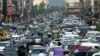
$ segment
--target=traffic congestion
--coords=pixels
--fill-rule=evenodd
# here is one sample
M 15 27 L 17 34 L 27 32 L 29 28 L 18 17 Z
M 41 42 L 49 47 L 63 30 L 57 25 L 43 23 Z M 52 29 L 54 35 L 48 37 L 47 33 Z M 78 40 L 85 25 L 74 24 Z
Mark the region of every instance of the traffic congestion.
M 10 23 L 11 24 L 2 23 L 0 29 L 0 47 L 0 56 L 2 55 L 3 56 L 100 56 L 100 31 L 95 30 L 96 28 L 96 26 L 94 25 L 90 26 L 79 16 L 75 15 L 63 16 L 64 15 L 60 12 L 52 12 L 52 13 L 45 15 L 43 15 L 41 14 L 35 17 L 30 19 L 22 20 L 20 22 Z

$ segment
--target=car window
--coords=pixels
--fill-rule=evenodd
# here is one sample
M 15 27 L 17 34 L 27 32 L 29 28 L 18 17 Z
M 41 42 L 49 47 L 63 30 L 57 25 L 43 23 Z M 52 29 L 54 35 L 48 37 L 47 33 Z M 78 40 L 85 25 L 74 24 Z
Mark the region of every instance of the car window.
M 100 35 L 100 33 L 96 33 L 97 36 Z
M 9 43 L 0 43 L 0 46 L 5 46 Z
M 87 33 L 87 35 L 91 36 L 92 34 L 92 36 L 96 34 L 94 33 Z
M 39 54 L 42 50 L 44 54 L 45 52 L 46 54 L 46 50 L 44 49 L 33 49 L 32 52 L 32 54 Z
M 96 56 L 100 56 L 100 55 L 94 55 Z

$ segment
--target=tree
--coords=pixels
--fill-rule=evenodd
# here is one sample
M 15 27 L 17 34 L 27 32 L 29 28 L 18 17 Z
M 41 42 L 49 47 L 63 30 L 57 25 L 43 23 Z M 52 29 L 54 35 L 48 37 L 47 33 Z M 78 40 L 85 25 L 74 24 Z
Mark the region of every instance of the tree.
M 43 2 L 41 2 L 39 6 L 39 13 L 41 14 L 45 12 L 45 7 L 44 9 L 45 3 Z
M 36 5 L 32 7 L 32 15 L 35 16 L 38 14 L 38 5 Z

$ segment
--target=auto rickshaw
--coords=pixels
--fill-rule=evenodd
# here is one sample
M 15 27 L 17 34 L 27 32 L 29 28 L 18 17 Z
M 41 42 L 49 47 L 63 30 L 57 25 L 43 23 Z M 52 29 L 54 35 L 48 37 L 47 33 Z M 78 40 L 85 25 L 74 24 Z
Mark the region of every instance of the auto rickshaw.
M 57 49 L 54 49 L 54 56 L 64 56 L 64 52 L 63 49 L 59 48 L 55 48 Z
M 0 28 L 0 38 L 1 42 L 3 40 L 8 40 L 9 38 L 8 36 L 7 38 L 7 33 L 8 35 L 7 30 L 3 29 L 5 28 Z

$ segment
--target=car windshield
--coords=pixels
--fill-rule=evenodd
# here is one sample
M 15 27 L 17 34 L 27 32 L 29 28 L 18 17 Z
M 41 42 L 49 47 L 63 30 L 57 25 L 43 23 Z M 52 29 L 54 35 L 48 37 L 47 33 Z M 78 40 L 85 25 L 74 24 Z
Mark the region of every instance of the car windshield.
M 32 52 L 32 54 L 37 54 L 41 53 L 42 50 L 44 54 L 45 52 L 46 54 L 46 50 L 44 49 L 33 49 Z
M 100 56 L 100 55 L 94 55 L 96 56 Z
M 100 36 L 100 33 L 95 34 L 98 36 Z
M 95 36 L 95 34 L 93 33 L 87 33 L 88 36 Z
M 0 46 L 5 46 L 9 43 L 0 43 Z

